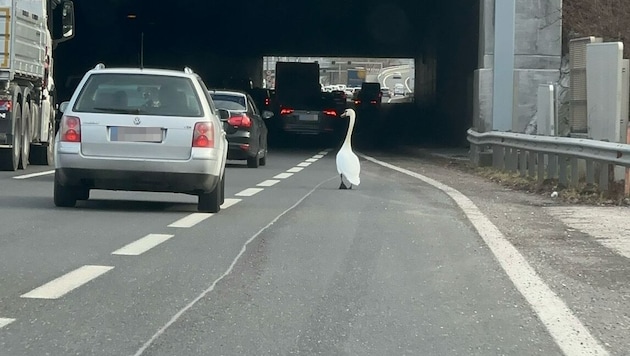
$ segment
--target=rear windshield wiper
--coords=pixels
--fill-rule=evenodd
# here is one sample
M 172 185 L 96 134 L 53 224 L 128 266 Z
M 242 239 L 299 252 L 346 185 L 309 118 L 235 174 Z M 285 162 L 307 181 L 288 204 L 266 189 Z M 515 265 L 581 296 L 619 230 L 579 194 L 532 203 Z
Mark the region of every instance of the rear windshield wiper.
M 115 108 L 111 108 L 95 107 L 94 110 L 111 113 L 129 114 L 133 114 L 137 115 L 145 113 L 146 111 L 138 109 L 129 109 Z

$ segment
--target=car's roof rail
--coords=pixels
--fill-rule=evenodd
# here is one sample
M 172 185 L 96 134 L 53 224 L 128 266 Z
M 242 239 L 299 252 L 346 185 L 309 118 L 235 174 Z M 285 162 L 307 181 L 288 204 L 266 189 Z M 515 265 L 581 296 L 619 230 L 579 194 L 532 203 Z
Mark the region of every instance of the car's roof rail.
M 190 67 L 186 66 L 184 69 L 184 73 L 189 74 L 193 74 L 194 72 Z
M 98 63 L 94 68 L 94 69 L 99 70 L 103 69 L 105 68 L 105 64 L 101 63 Z

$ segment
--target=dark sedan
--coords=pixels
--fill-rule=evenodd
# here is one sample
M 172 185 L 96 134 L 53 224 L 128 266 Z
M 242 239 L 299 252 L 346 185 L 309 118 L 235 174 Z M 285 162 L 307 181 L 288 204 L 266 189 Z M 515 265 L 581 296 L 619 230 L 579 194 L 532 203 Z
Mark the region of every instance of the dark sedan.
M 229 146 L 227 159 L 232 160 L 247 160 L 247 166 L 251 168 L 256 168 L 260 165 L 265 166 L 268 148 L 267 143 L 268 130 L 264 120 L 273 116 L 272 112 L 266 110 L 261 113 L 250 95 L 245 92 L 233 90 L 210 90 L 210 94 L 217 109 L 224 109 L 229 111 L 230 115 L 228 119 L 224 121 L 224 126 Z

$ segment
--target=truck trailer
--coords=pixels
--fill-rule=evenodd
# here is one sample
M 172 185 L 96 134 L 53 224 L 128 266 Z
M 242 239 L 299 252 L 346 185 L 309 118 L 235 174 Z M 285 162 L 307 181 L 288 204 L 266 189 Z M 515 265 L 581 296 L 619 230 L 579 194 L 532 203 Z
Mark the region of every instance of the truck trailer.
M 74 3 L 69 0 L 0 0 L 0 170 L 13 171 L 26 168 L 28 164 L 43 165 L 51 165 L 53 161 L 56 107 L 53 75 L 54 67 L 53 53 L 57 44 L 74 38 Z

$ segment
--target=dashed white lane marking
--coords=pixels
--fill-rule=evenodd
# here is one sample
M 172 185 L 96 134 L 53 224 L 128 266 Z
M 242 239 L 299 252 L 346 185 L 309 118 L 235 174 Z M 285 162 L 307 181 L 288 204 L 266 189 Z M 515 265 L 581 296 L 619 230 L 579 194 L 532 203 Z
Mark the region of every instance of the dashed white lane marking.
M 0 328 L 2 328 L 6 326 L 15 321 L 15 319 L 7 318 L 0 318 Z
M 272 178 L 281 179 L 285 179 L 290 177 L 294 174 L 292 173 L 281 173 L 277 175 Z
M 288 169 L 286 172 L 292 173 L 296 173 L 301 171 L 305 168 L 301 167 L 295 167 Z
M 210 286 L 183 308 L 180 310 L 145 343 L 142 346 L 133 356 L 140 356 L 172 325 L 180 319 L 182 315 L 192 308 L 198 302 L 215 289 L 215 286 L 222 280 L 231 273 L 234 267 L 246 250 L 248 245 L 285 215 L 294 209 L 315 192 L 322 185 L 334 179 L 339 179 L 336 175 L 323 181 L 322 181 L 290 207 L 277 216 L 269 223 L 257 232 L 245 242 L 240 251 L 235 257 L 230 265 L 225 272 L 214 281 Z
M 113 266 L 100 266 L 86 265 L 64 275 L 31 291 L 21 296 L 23 298 L 46 299 L 57 299 L 94 279 L 114 268 Z
M 52 170 L 48 170 L 50 171 L 47 171 L 35 173 L 23 175 L 12 177 L 15 179 L 22 180 L 20 179 L 25 179 L 42 176 L 53 174 L 56 171 Z
M 249 197 L 254 195 L 258 193 L 264 189 L 262 188 L 248 188 L 234 195 L 239 196 Z
M 309 162 L 302 162 L 298 164 L 297 167 L 307 167 L 311 165 L 311 163 Z
M 240 202 L 243 199 L 226 198 L 224 202 L 221 206 L 221 209 L 226 209 Z
M 120 255 L 135 256 L 139 255 L 164 242 L 173 237 L 175 235 L 163 234 L 150 234 L 111 253 L 114 255 Z
M 570 228 L 576 229 L 591 236 L 599 243 L 625 257 L 630 259 L 630 223 L 627 218 L 627 208 L 623 207 L 550 207 L 544 209 L 548 212 L 559 219 Z
M 310 158 L 304 161 L 307 162 L 313 163 L 319 160 L 316 158 Z
M 324 157 L 324 154 L 320 153 L 320 154 L 315 155 L 311 158 L 316 159 L 320 159 Z
M 494 255 L 519 292 L 524 296 L 558 345 L 566 355 L 610 355 L 607 351 L 582 323 L 557 294 L 550 289 L 517 249 L 509 242 L 498 228 L 487 218 L 471 200 L 460 192 L 444 184 L 420 174 L 378 160 L 361 154 L 359 155 L 372 162 L 418 179 L 444 192 L 460 207 Z
M 270 187 L 280 182 L 280 180 L 267 180 L 257 184 L 257 186 L 264 187 Z
M 180 219 L 175 222 L 168 225 L 168 227 L 181 228 L 190 228 L 214 215 L 215 214 L 209 213 L 193 213 Z

